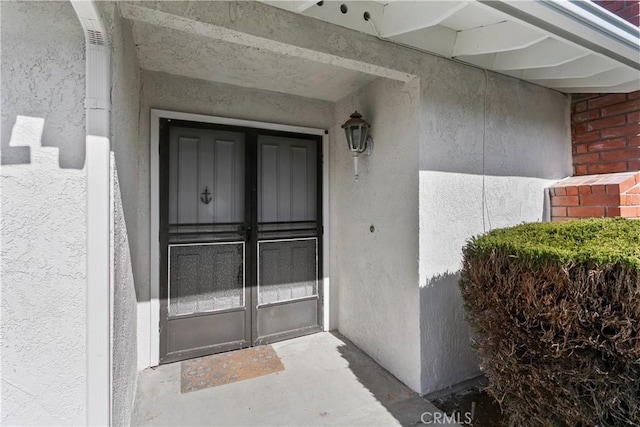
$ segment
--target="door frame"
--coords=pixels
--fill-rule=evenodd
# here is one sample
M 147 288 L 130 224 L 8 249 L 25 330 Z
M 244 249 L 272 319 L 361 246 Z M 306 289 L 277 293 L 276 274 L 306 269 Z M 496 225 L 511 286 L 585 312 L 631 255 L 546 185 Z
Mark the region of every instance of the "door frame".
M 259 129 L 322 136 L 322 202 L 323 250 L 322 279 L 321 283 L 323 299 L 323 330 L 328 331 L 335 327 L 331 321 L 332 308 L 330 302 L 335 299 L 335 292 L 330 285 L 330 276 L 329 195 L 329 130 L 221 117 L 155 109 L 151 109 L 150 126 L 150 261 L 150 297 L 149 304 L 139 304 L 138 322 L 139 349 L 150 348 L 147 361 L 143 351 L 139 351 L 139 367 L 159 365 L 160 359 L 160 228 L 159 222 L 160 204 L 160 160 L 159 156 L 160 136 L 160 119 L 171 119 Z M 146 319 L 148 319 L 148 335 L 144 333 Z M 149 337 L 147 343 L 143 342 L 145 334 Z

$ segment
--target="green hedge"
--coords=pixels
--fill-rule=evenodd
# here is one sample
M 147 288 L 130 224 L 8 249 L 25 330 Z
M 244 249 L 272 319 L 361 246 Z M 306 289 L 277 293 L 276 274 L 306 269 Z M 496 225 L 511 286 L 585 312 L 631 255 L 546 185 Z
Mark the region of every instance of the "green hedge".
M 460 285 L 469 320 L 476 332 L 476 345 L 480 354 L 482 368 L 490 381 L 488 391 L 501 405 L 513 426 L 609 426 L 640 425 L 640 221 L 619 219 L 590 219 L 556 223 L 538 223 L 497 230 L 473 239 L 465 246 Z

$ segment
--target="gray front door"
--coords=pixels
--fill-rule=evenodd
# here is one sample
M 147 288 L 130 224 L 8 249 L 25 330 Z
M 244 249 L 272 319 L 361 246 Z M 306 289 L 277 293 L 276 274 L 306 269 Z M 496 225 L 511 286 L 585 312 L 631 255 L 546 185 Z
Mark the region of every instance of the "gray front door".
M 290 338 L 320 330 L 322 291 L 320 284 L 322 233 L 319 164 L 322 140 L 313 136 L 178 121 L 164 120 L 161 124 L 161 289 L 161 359 L 163 363 Z

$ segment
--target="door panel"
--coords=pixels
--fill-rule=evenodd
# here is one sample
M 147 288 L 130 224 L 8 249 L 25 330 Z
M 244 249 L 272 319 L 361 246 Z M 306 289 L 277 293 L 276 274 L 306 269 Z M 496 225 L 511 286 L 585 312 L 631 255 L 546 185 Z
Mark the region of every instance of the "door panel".
M 321 157 L 321 137 L 176 121 L 164 121 L 161 130 L 161 223 L 161 362 L 165 363 L 227 350 L 265 343 L 319 331 L 322 320 L 322 290 L 319 285 L 322 271 L 321 184 L 319 161 Z
M 172 128 L 170 145 L 169 214 L 169 224 L 200 224 L 244 222 L 245 182 L 245 164 L 244 135 L 240 133 L 184 128 Z M 209 203 L 203 202 L 202 197 L 206 189 L 211 200 Z
M 258 182 L 259 202 L 258 223 L 305 221 L 315 221 L 317 217 L 317 149 L 318 143 L 313 140 L 298 139 L 270 136 L 258 135 Z
M 321 193 L 318 163 L 320 145 L 317 140 L 291 137 L 259 134 L 257 140 L 258 197 L 257 228 L 257 284 L 254 296 L 256 311 L 254 318 L 254 343 L 264 343 L 319 330 L 320 318 L 319 262 L 321 226 L 318 210 L 318 198 Z
M 165 273 L 161 302 L 161 363 L 251 345 L 251 308 L 246 303 L 251 298 L 246 267 L 249 257 L 247 250 L 248 237 L 245 231 L 249 225 L 245 213 L 245 199 L 247 192 L 245 145 L 245 133 L 168 125 L 164 134 L 169 156 L 163 163 L 168 166 L 168 175 L 164 180 L 164 188 L 168 189 L 166 216 L 161 216 L 161 233 Z

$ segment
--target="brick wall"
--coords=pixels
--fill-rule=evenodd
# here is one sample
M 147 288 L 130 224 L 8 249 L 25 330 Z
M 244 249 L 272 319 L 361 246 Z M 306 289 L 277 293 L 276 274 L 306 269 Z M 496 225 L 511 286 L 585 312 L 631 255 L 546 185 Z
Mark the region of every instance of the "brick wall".
M 572 144 L 574 175 L 599 174 L 617 172 L 636 171 L 640 170 L 640 90 L 627 94 L 578 94 L 572 96 Z
M 551 216 L 553 221 L 561 221 L 571 219 L 590 217 L 615 217 L 640 218 L 640 172 L 620 173 L 573 177 L 559 182 L 550 188 L 551 204 Z
M 594 217 L 615 217 L 640 218 L 640 154 L 640 90 L 626 94 L 572 94 L 571 127 L 574 176 L 558 183 L 550 188 L 551 208 L 551 221 L 562 221 L 575 218 Z M 615 1 L 593 0 L 599 5 L 635 25 L 640 27 L 640 0 L 619 0 Z
M 640 0 L 613 0 L 615 1 L 607 0 L 608 1 L 600 0 L 594 0 L 595 3 L 624 19 L 637 26 L 640 26 Z

